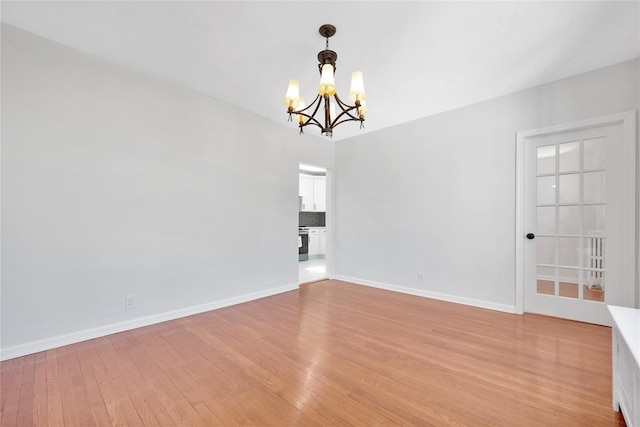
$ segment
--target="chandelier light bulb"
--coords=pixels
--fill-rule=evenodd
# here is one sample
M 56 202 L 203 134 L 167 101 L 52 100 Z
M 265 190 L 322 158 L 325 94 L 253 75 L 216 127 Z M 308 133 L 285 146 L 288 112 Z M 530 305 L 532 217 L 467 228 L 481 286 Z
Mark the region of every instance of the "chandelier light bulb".
M 360 106 L 358 109 L 358 114 L 360 118 L 364 118 L 364 115 L 368 112 L 368 108 L 365 100 L 361 100 L 363 101 L 360 101 Z
M 297 109 L 297 111 L 301 111 L 305 109 L 307 107 L 306 104 L 305 99 L 302 97 L 299 98 L 299 103 Z M 305 123 L 309 120 L 309 118 L 301 114 L 297 114 L 296 117 L 298 121 L 301 125 Z
M 319 83 L 318 93 L 323 96 L 331 96 L 335 95 L 336 91 L 335 83 L 334 78 L 334 67 L 330 64 L 324 64 L 322 67 L 320 85 Z
M 364 91 L 363 75 L 361 71 L 357 71 L 352 73 L 352 77 L 349 98 L 352 102 L 361 101 L 366 99 L 365 89 Z
M 283 101 L 283 104 L 288 107 L 290 111 L 294 110 L 298 107 L 300 99 L 299 94 L 299 84 L 298 80 L 291 79 L 287 90 L 286 95 Z

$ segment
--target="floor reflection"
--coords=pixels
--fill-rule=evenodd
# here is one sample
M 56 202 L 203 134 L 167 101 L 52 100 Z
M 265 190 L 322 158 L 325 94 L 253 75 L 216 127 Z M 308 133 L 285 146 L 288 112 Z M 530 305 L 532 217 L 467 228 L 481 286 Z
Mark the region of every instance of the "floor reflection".
M 324 258 L 316 258 L 305 261 L 299 261 L 299 283 L 303 283 L 307 282 L 321 279 L 326 277 L 326 262 Z

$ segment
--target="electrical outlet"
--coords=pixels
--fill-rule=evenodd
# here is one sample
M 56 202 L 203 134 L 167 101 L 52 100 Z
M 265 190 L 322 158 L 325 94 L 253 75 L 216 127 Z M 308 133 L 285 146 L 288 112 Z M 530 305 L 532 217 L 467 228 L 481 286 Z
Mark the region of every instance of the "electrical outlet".
M 129 295 L 125 297 L 125 309 L 130 310 L 128 309 L 132 309 L 136 307 L 136 296 L 134 295 Z
M 424 273 L 422 272 L 418 272 L 418 281 L 420 282 L 424 282 Z

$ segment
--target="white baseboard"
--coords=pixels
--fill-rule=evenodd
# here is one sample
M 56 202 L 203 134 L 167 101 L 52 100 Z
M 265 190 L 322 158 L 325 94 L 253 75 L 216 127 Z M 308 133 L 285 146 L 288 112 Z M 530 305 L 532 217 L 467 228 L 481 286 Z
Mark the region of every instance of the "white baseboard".
M 6 360 L 55 348 L 117 333 L 201 313 L 238 304 L 298 289 L 298 283 L 283 286 L 240 296 L 211 302 L 199 305 L 117 323 L 80 331 L 6 348 L 0 349 L 0 360 Z
M 511 305 L 499 304 L 487 301 L 461 297 L 418 289 L 399 286 L 352 277 L 337 275 L 335 279 L 372 287 L 418 296 L 471 306 L 509 313 L 516 313 L 515 305 Z

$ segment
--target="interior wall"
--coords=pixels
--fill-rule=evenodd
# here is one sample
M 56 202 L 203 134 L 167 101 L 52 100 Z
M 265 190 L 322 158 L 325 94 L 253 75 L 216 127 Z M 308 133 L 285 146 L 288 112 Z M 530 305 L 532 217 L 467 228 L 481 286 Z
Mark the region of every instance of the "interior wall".
M 512 312 L 515 306 L 515 196 L 516 132 L 639 109 L 639 59 L 566 79 L 340 142 L 336 147 L 337 214 L 336 277 L 361 283 Z
M 298 168 L 300 161 L 333 168 L 334 144 L 312 136 L 299 136 L 296 127 L 285 126 L 287 113 L 283 112 L 283 126 L 160 80 L 154 79 L 4 24 L 2 30 L 2 284 L 1 317 L 2 359 L 283 291 L 297 287 Z M 135 309 L 125 309 L 125 296 L 135 295 Z

